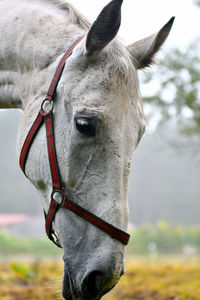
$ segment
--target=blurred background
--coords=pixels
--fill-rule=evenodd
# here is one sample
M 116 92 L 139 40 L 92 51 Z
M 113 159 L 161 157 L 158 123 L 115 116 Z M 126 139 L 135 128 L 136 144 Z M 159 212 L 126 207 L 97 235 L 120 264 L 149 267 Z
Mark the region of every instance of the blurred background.
M 141 255 L 155 259 L 163 255 L 197 259 L 199 264 L 200 245 L 200 113 L 200 0 L 170 0 L 166 1 L 152 0 L 125 0 L 122 13 L 122 25 L 119 34 L 126 44 L 132 43 L 157 31 L 175 14 L 175 23 L 168 39 L 157 57 L 157 64 L 139 73 L 147 123 L 147 130 L 134 155 L 129 186 L 130 219 L 129 230 L 134 235 L 134 245 L 132 240 L 127 251 L 128 256 Z M 16 145 L 17 127 L 22 113 L 18 110 L 0 110 L 0 246 L 0 259 L 3 260 L 10 255 L 31 255 L 58 257 L 62 253 L 48 242 L 44 232 L 43 212 L 35 191 L 22 173 L 19 168 L 15 150 Z M 87 16 L 90 20 L 94 20 L 101 9 L 109 1 L 103 0 L 94 1 L 88 0 L 71 0 L 71 3 Z M 148 299 L 139 297 L 125 299 Z M 200 297 L 200 290 L 195 293 Z M 198 299 L 189 297 L 183 299 Z

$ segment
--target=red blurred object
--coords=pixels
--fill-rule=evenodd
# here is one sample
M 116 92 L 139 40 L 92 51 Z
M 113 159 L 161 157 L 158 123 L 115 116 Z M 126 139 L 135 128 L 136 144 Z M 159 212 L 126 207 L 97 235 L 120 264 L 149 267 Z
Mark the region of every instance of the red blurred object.
M 27 215 L 17 214 L 0 214 L 0 227 L 16 224 L 23 223 L 31 219 L 31 217 Z

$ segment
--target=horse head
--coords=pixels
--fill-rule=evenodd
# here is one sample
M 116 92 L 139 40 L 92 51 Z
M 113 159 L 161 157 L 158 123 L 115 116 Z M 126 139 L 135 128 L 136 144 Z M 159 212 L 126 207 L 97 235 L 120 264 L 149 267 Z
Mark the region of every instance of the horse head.
M 139 87 L 137 70 L 150 65 L 155 55 L 167 37 L 173 22 L 173 18 L 157 33 L 129 46 L 123 45 L 116 37 L 121 21 L 121 10 L 122 0 L 113 0 L 104 8 L 83 39 L 75 48 L 72 54 L 67 60 L 57 88 L 54 110 L 55 143 L 59 168 L 65 191 L 73 201 L 109 223 L 126 232 L 128 223 L 128 206 L 127 195 L 130 166 L 133 154 L 145 130 L 145 121 Z M 99 299 L 107 292 L 115 286 L 124 272 L 124 245 L 84 220 L 67 210 L 60 207 L 56 214 L 53 226 L 63 248 L 64 271 L 63 282 L 63 297 L 67 299 L 94 300 Z M 27 160 L 26 169 L 26 174 L 28 178 L 35 186 L 41 199 L 45 211 L 47 212 L 50 204 L 51 187 L 51 176 L 49 166 L 45 134 L 45 129 L 41 128 L 34 141 Z M 27 105 L 21 125 L 21 128 L 29 127 L 30 118 L 41 104 L 41 98 L 37 96 L 35 100 Z M 50 74 L 55 68 L 60 58 L 49 69 Z

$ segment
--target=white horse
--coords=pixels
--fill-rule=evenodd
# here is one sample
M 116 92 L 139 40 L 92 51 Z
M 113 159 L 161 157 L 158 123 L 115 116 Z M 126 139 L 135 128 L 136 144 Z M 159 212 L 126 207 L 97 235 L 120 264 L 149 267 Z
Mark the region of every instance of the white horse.
M 84 36 L 83 40 L 77 45 L 67 61 L 56 92 L 55 115 L 55 138 L 59 167 L 65 189 L 72 200 L 115 226 L 126 231 L 128 220 L 127 190 L 130 165 L 133 153 L 145 130 L 145 124 L 137 74 L 137 70 L 150 65 L 154 56 L 168 36 L 173 22 L 173 17 L 158 33 L 125 47 L 116 37 L 120 25 L 122 0 L 113 0 L 105 7 L 92 25 L 75 9 L 64 0 L 0 0 L 0 108 L 18 108 L 24 111 L 19 127 L 17 149 L 19 155 L 27 134 L 38 112 L 42 101 L 45 97 L 53 74 L 62 55 L 79 37 Z M 63 280 L 63 295 L 65 299 L 93 300 L 98 299 L 115 286 L 124 271 L 124 245 L 69 211 L 60 208 L 57 213 L 53 225 L 63 248 L 64 271 Z M 50 204 L 51 186 L 51 178 L 48 160 L 45 131 L 42 126 L 32 145 L 26 164 L 26 174 L 31 183 L 36 187 L 44 209 L 47 213 Z

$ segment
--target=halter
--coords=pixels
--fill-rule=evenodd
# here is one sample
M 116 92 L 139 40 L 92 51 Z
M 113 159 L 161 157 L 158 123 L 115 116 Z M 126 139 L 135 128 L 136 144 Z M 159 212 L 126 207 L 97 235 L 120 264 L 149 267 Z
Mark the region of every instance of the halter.
M 58 165 L 55 144 L 53 114 L 55 97 L 56 89 L 63 71 L 66 61 L 76 46 L 84 38 L 82 37 L 77 40 L 63 56 L 55 72 L 46 97 L 42 103 L 41 108 L 33 124 L 32 125 L 26 138 L 21 151 L 19 163 L 21 168 L 25 175 L 25 167 L 29 151 L 34 139 L 42 125 L 45 123 L 49 163 L 52 181 L 52 189 L 50 206 L 47 214 L 45 213 L 46 224 L 45 225 L 46 233 L 50 240 L 62 249 L 62 247 L 53 228 L 52 223 L 59 208 L 61 207 L 71 211 L 88 222 L 92 224 L 115 239 L 126 245 L 127 245 L 130 237 L 130 235 L 108 223 L 70 200 L 64 190 L 61 179 Z M 46 113 L 45 108 L 46 105 L 50 105 L 49 109 Z M 54 199 L 58 197 L 60 201 Z

